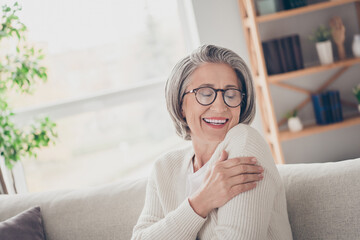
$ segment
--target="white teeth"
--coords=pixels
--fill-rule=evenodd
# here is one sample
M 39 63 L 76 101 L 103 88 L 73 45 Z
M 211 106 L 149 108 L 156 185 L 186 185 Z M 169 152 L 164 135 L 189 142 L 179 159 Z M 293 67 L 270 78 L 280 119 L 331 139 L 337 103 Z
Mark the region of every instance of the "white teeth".
M 224 124 L 227 120 L 222 120 L 208 119 L 204 118 L 204 121 L 208 123 L 220 125 L 220 124 Z

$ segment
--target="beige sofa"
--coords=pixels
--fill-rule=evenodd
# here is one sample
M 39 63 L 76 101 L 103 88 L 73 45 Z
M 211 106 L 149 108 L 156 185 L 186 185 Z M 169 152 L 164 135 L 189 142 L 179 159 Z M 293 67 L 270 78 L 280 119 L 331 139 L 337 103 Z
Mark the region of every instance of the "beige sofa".
M 58 191 L 10 196 L 0 195 L 0 222 L 30 207 L 38 205 L 41 209 L 47 240 L 83 240 L 130 239 L 133 228 L 142 209 L 145 193 L 146 179 L 111 184 L 99 187 L 69 191 Z M 277 166 L 282 177 L 286 191 L 289 217 L 292 228 L 294 239 L 310 240 L 315 239 L 347 239 L 351 240 L 360 239 L 360 158 L 333 163 L 303 164 L 294 164 Z

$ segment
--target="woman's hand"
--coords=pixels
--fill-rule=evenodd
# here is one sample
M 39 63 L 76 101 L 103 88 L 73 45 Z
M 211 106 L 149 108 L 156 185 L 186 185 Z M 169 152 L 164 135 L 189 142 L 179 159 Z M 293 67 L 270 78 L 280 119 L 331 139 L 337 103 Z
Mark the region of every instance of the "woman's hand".
M 234 197 L 243 192 L 248 191 L 256 187 L 257 182 L 263 178 L 263 167 L 256 165 L 256 159 L 252 157 L 244 157 L 229 159 L 226 151 L 223 151 L 220 158 L 207 173 L 203 183 L 199 190 L 189 197 L 189 202 L 191 206 L 197 214 L 205 218 L 211 210 L 222 206 Z

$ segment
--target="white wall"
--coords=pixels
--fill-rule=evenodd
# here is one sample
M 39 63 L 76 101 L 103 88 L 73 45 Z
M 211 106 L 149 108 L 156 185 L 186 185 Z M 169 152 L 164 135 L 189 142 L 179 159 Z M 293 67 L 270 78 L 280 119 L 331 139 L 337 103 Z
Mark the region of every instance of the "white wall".
M 239 54 L 249 65 L 249 59 L 237 0 L 192 0 L 197 27 L 201 44 L 216 44 L 233 50 Z M 315 135 L 282 143 L 286 163 L 319 162 L 334 161 L 352 158 L 360 157 L 360 125 Z M 320 12 L 315 15 L 316 19 L 311 19 L 306 15 L 285 20 L 279 20 L 274 24 L 265 24 L 261 26 L 261 35 L 263 39 L 267 39 L 280 36 L 280 32 L 288 26 L 289 22 L 296 27 L 288 30 L 287 34 L 292 31 L 297 32 L 300 26 L 303 35 L 301 42 L 305 50 L 304 57 L 305 61 L 310 61 L 316 58 L 312 49 L 308 49 L 311 44 L 306 41 L 306 35 L 311 32 L 314 27 L 314 23 L 322 23 L 332 15 L 340 15 L 343 19 L 344 23 L 347 28 L 346 41 L 348 46 L 352 39 L 353 34 L 360 30 L 356 22 L 351 20 L 355 13 L 351 6 L 333 10 Z M 279 119 L 305 97 L 293 92 L 281 89 L 275 87 L 271 87 L 272 94 L 276 105 L 275 112 Z M 340 88 L 342 98 L 355 102 L 351 94 L 351 87 L 359 83 L 360 67 L 358 65 L 353 67 L 339 80 L 332 87 L 336 89 Z M 296 84 L 313 89 L 327 79 L 329 73 L 317 74 L 297 81 Z M 311 104 L 298 114 L 305 120 L 313 117 Z M 262 126 L 259 117 L 258 113 L 253 126 L 262 132 Z M 347 47 L 348 54 L 350 53 L 349 47 Z M 303 25 L 298 24 L 300 21 Z
M 192 0 L 193 7 L 201 44 L 212 44 L 217 45 L 231 49 L 242 57 L 247 64 L 249 64 L 249 57 L 245 42 L 238 5 L 236 0 L 228 0 L 224 1 L 216 0 Z M 261 134 L 263 134 L 260 112 L 258 110 L 256 116 L 252 124 L 254 128 L 258 129 Z

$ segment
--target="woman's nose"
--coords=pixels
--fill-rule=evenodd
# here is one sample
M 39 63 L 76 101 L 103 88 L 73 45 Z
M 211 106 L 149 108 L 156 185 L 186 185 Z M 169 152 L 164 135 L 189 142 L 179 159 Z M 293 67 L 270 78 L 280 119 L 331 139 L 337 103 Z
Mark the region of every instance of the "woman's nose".
M 217 112 L 223 112 L 227 110 L 227 106 L 224 101 L 221 93 L 218 93 L 214 102 L 211 104 L 210 109 Z

